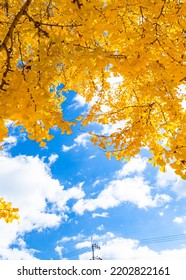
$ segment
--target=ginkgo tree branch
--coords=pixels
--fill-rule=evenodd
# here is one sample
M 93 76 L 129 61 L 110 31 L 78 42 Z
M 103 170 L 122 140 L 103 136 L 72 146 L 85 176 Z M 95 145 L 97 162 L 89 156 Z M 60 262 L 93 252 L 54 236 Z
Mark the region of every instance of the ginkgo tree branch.
M 47 18 L 49 19 L 51 15 L 50 16 L 50 11 L 52 4 L 52 0 L 49 0 L 46 11 L 47 13 Z
M 12 36 L 14 29 L 16 25 L 24 13 L 25 12 L 26 12 L 28 8 L 31 3 L 32 0 L 27 0 L 24 4 L 20 10 L 15 16 L 13 20 L 5 37 L 3 41 L 0 45 L 0 51 L 4 48 L 6 48 L 6 46 L 8 42 L 8 41 Z
M 6 62 L 4 66 L 5 69 L 3 73 L 3 77 L 0 85 L 0 90 L 7 91 L 4 88 L 5 84 L 6 85 L 8 86 L 9 84 L 5 79 L 9 71 L 13 71 L 11 69 L 10 63 L 11 55 L 11 49 L 8 49 L 8 48 L 5 44 L 4 48 L 6 52 L 6 56 L 7 56 Z
M 159 14 L 157 18 L 158 19 L 162 16 L 164 16 L 163 12 L 165 7 L 166 0 L 163 0 L 163 2 L 164 2 L 162 6 Z
M 8 0 L 5 0 L 5 8 L 7 16 L 8 16 L 9 12 L 9 7 Z
M 81 4 L 79 0 L 72 0 L 73 3 L 77 3 L 78 8 L 81 9 L 81 6 L 83 6 L 82 2 Z
M 36 25 L 52 27 L 58 27 L 63 29 L 64 28 L 71 28 L 78 27 L 82 26 L 82 24 L 78 24 L 74 23 L 66 24 L 62 25 L 58 23 L 50 23 L 42 22 L 38 22 L 34 21 L 34 23 L 36 22 Z
M 26 10 L 24 12 L 24 16 L 25 14 L 26 16 L 29 20 L 29 21 L 34 23 L 34 27 L 38 29 L 38 32 L 40 32 L 48 38 L 49 38 L 49 33 L 41 28 L 40 26 L 43 24 L 41 23 L 40 22 L 35 20 L 30 16 Z
M 5 70 L 3 74 L 3 77 L 0 86 L 0 90 L 7 91 L 4 88 L 5 84 L 7 87 L 9 84 L 5 79 L 8 73 L 8 72 L 13 71 L 11 68 L 10 61 L 13 49 L 13 40 L 12 38 L 14 29 L 19 21 L 21 17 L 28 8 L 32 0 L 27 0 L 24 4 L 20 10 L 15 16 L 11 24 L 7 33 L 4 38 L 4 39 L 0 45 L 0 52 L 1 52 L 3 48 L 6 52 L 6 57 L 7 55 Z M 8 3 L 6 0 L 6 10 L 8 16 Z M 8 41 L 11 41 L 10 47 L 8 47 Z

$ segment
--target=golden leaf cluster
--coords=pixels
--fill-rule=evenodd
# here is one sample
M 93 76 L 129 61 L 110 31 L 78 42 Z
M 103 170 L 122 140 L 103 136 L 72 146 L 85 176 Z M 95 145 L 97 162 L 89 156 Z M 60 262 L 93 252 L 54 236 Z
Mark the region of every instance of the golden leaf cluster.
M 87 102 L 97 100 L 92 106 L 88 114 L 82 120 L 82 125 L 87 125 L 91 122 L 96 122 L 104 125 L 115 124 L 121 121 L 126 121 L 124 126 L 108 136 L 102 135 L 94 136 L 92 140 L 106 151 L 108 157 L 115 156 L 118 160 L 135 156 L 143 147 L 149 147 L 152 154 L 151 161 L 153 165 L 160 165 L 163 172 L 166 164 L 170 164 L 177 174 L 185 179 L 186 149 L 186 117 L 182 102 L 186 99 L 184 87 L 186 80 L 186 20 L 185 16 L 186 6 L 185 0 L 93 0 L 42 0 L 38 1 L 26 0 L 0 0 L 0 7 L 0 108 L 0 140 L 7 136 L 7 129 L 4 125 L 5 121 L 10 119 L 18 125 L 22 124 L 27 131 L 30 138 L 40 142 L 42 147 L 52 137 L 49 133 L 50 128 L 56 125 L 65 133 L 71 133 L 70 127 L 71 123 L 64 121 L 61 104 L 64 100 L 62 92 L 59 88 L 59 83 L 64 85 L 63 91 L 73 90 L 85 97 Z M 122 77 L 121 81 L 115 86 L 109 81 L 109 77 Z M 108 112 L 102 111 L 103 106 L 107 106 Z
M 18 212 L 19 210 L 18 208 L 14 208 L 12 207 L 12 203 L 10 202 L 5 202 L 3 198 L 0 198 L 0 219 L 4 219 L 6 223 L 12 223 L 12 221 L 16 219 L 18 220 L 19 218 Z

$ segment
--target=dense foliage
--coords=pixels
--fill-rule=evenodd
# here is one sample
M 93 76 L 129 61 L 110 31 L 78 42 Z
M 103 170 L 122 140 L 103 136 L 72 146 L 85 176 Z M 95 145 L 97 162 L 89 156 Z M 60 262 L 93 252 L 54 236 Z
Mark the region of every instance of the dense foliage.
M 30 139 L 36 139 L 42 147 L 46 144 L 45 140 L 50 140 L 53 136 L 49 134 L 49 129 L 56 125 L 65 133 L 71 133 L 71 123 L 63 120 L 61 104 L 64 100 L 63 93 L 58 86 L 64 84 L 63 90 L 73 90 L 85 97 L 87 102 L 95 100 L 88 113 L 82 119 L 82 124 L 87 125 L 91 122 L 96 122 L 102 124 L 114 124 L 123 120 L 123 126 L 115 132 L 109 135 L 92 135 L 92 141 L 104 149 L 108 157 L 114 156 L 118 159 L 129 158 L 136 155 L 142 147 L 149 147 L 152 154 L 150 160 L 153 165 L 159 165 L 164 172 L 166 164 L 170 164 L 177 174 L 185 179 L 186 149 L 186 118 L 184 109 L 186 72 L 185 68 L 186 24 L 185 16 L 186 2 L 177 0 L 69 0 L 42 0 L 38 1 L 26 0 L 0 0 L 0 101 L 0 140 L 7 136 L 8 129 L 5 125 L 6 120 L 12 120 L 17 125 L 23 125 L 27 132 Z M 114 87 L 109 81 L 109 77 L 120 77 L 120 82 Z

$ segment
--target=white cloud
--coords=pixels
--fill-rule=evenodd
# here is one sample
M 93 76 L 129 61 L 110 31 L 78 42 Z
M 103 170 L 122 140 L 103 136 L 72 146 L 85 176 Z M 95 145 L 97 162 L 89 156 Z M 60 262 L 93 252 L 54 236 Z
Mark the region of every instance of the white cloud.
M 186 248 L 181 248 L 183 249 L 174 249 L 170 250 L 172 249 L 168 250 L 169 249 L 161 251 L 159 255 L 160 257 L 160 259 L 169 260 L 186 260 Z
M 75 245 L 76 249 L 80 249 L 84 248 L 91 247 L 91 241 L 83 241 L 85 242 L 81 242 Z
M 87 145 L 90 141 L 90 134 L 86 133 L 83 133 L 79 135 L 74 139 L 74 144 L 70 146 L 63 145 L 62 147 L 62 151 L 65 152 L 67 152 L 72 149 L 76 147 L 84 146 L 82 147 L 86 148 L 87 146 Z
M 99 232 L 100 231 L 104 230 L 104 225 L 102 224 L 96 228 Z
M 4 143 L 11 144 L 15 144 L 17 142 L 17 138 L 14 136 L 10 136 L 6 138 L 4 138 Z
M 73 237 L 63 237 L 62 239 L 57 242 L 67 242 L 73 240 Z
M 100 236 L 101 235 L 94 234 L 91 238 L 87 238 L 85 241 L 77 243 L 75 246 L 77 249 L 87 248 L 91 248 L 92 241 L 94 243 L 95 243 L 107 241 L 108 239 L 112 239 L 115 235 L 111 232 L 106 232 L 105 234 Z M 85 235 L 84 238 L 85 240 Z
M 16 242 L 19 236 L 31 231 L 34 229 L 40 231 L 48 227 L 54 227 L 59 226 L 60 222 L 67 219 L 68 208 L 67 203 L 70 199 L 80 199 L 85 195 L 80 186 L 70 188 L 65 190 L 58 180 L 53 179 L 51 175 L 49 166 L 36 156 L 36 157 L 20 155 L 14 158 L 4 154 L 0 154 L 0 195 L 5 198 L 6 201 L 13 201 L 13 207 L 18 207 L 20 210 L 20 215 L 21 217 L 19 226 L 16 221 L 12 224 L 7 224 L 2 220 L 0 220 L 0 248 L 4 250 L 0 252 L 3 258 L 14 253 L 18 258 L 19 254 L 16 250 L 10 249 L 10 245 Z M 21 249 L 24 254 L 25 258 L 33 258 L 33 255 L 28 255 L 30 251 Z M 49 202 L 51 206 L 48 208 L 47 202 Z M 2 255 L 4 251 L 6 254 Z
M 83 186 L 85 182 L 83 181 L 78 184 L 78 185 L 81 189 L 82 187 Z
M 98 179 L 98 180 L 95 181 L 92 186 L 94 187 L 100 183 L 102 181 Z
M 139 156 L 135 156 L 137 157 L 132 158 L 129 162 L 125 163 L 122 168 L 118 171 L 116 173 L 116 177 L 118 178 L 122 178 L 126 176 L 130 175 L 134 173 L 138 173 L 138 174 L 142 173 L 145 169 L 147 165 L 147 158 L 143 158 Z
M 77 146 L 81 146 L 85 147 L 87 146 L 87 142 L 88 144 L 90 139 L 90 134 L 86 133 L 81 133 L 83 134 L 78 135 L 75 139 L 74 141 Z
M 167 187 L 173 184 L 177 181 L 179 177 L 174 173 L 173 169 L 169 166 L 166 167 L 166 172 L 162 172 L 158 171 L 156 181 L 156 185 L 159 187 Z
M 49 164 L 50 166 L 54 163 L 55 163 L 59 156 L 56 154 L 51 154 L 48 159 L 49 160 Z
M 136 177 L 132 178 L 126 178 L 119 180 L 115 180 L 111 181 L 105 189 L 99 193 L 96 199 L 81 199 L 76 202 L 73 207 L 73 210 L 77 213 L 81 215 L 83 214 L 85 210 L 90 211 L 94 211 L 98 208 L 106 209 L 118 206 L 122 203 L 126 202 L 134 204 L 139 208 L 156 207 L 170 201 L 171 197 L 165 194 L 156 194 L 154 198 L 151 195 L 151 187 L 144 181 L 142 177 Z
M 161 217 L 164 215 L 164 212 L 160 211 L 159 214 Z
M 138 240 L 131 239 L 127 239 L 122 237 L 118 237 L 110 233 L 111 234 L 106 234 L 98 237 L 97 239 L 99 242 L 100 250 L 95 253 L 104 260 L 176 260 L 174 259 L 186 260 L 186 248 L 168 250 L 164 250 L 157 252 L 151 249 L 147 246 L 142 246 Z M 91 251 L 84 253 L 79 256 L 79 259 L 83 260 L 87 260 L 91 258 Z
M 166 170 L 168 170 L 164 173 L 159 171 L 157 174 L 156 182 L 156 186 L 159 187 L 164 188 L 168 187 L 176 194 L 179 199 L 181 198 L 185 198 L 186 196 L 186 181 L 182 179 L 178 176 L 170 166 L 166 166 Z
M 182 224 L 186 223 L 186 216 L 182 216 L 178 217 L 175 217 L 173 221 L 174 222 L 178 224 Z
M 74 144 L 70 146 L 62 145 L 62 150 L 63 152 L 67 152 L 77 146 Z
M 81 233 L 78 234 L 73 236 L 65 236 L 61 238 L 61 239 L 57 241 L 57 244 L 62 243 L 64 243 L 72 241 L 79 241 L 85 238 L 85 236 Z
M 15 127 L 13 126 L 15 125 L 17 121 L 7 120 L 4 122 L 6 127 L 9 128 Z
M 104 242 L 108 240 L 113 239 L 115 236 L 115 234 L 111 232 L 106 232 L 106 233 L 100 236 L 100 235 L 95 234 L 92 236 L 92 240 L 98 242 Z
M 0 248 L 0 260 L 30 260 L 34 260 L 38 259 L 34 257 L 34 251 L 31 249 L 22 249 L 12 248 L 14 249 L 6 248 Z
M 60 258 L 61 260 L 62 258 L 62 250 L 65 248 L 62 246 L 57 245 L 55 248 L 55 250 L 58 254 Z
M 159 194 L 157 193 L 154 198 L 153 203 L 154 201 L 154 206 L 153 204 L 150 206 L 154 207 L 152 206 L 156 207 L 160 207 L 167 203 L 169 203 L 172 199 L 169 195 L 165 194 Z
M 112 73 L 111 76 L 106 80 L 109 82 L 113 89 L 119 88 L 117 87 L 123 83 L 123 78 L 124 77 L 120 76 L 115 77 Z
M 21 237 L 17 239 L 17 244 L 20 246 L 18 247 L 25 248 L 26 248 L 26 243 Z
M 92 218 L 100 217 L 105 218 L 107 218 L 109 216 L 108 213 L 109 212 L 104 212 L 100 213 L 94 213 L 92 214 Z
M 0 142 L 0 146 L 3 146 L 3 150 L 6 151 L 7 151 L 11 148 L 15 146 L 16 146 L 17 142 L 17 138 L 14 136 L 10 136 L 5 138 L 4 137 L 3 142 Z
M 86 104 L 86 99 L 82 96 L 77 94 L 73 99 L 73 100 L 71 101 L 76 102 L 69 106 L 72 107 L 72 106 L 76 109 L 77 109 L 81 107 L 84 107 Z
M 89 156 L 89 159 L 92 159 L 96 157 L 95 155 L 91 155 L 93 156 Z
M 179 86 L 178 89 L 178 93 L 183 97 L 184 97 L 182 102 L 181 103 L 181 104 L 184 110 L 185 109 L 186 111 L 186 101 L 185 97 L 186 91 L 186 85 L 184 84 L 183 84 Z
M 100 108 L 101 113 L 105 113 L 109 112 L 110 108 L 109 106 L 105 105 L 101 105 Z
M 182 102 L 182 106 L 186 111 L 186 100 L 183 100 Z
M 119 121 L 114 124 L 108 124 L 102 125 L 103 129 L 101 130 L 100 134 L 105 135 L 109 135 L 113 133 L 118 131 L 120 129 L 124 129 L 125 125 L 126 125 L 126 121 L 122 120 L 123 121 Z

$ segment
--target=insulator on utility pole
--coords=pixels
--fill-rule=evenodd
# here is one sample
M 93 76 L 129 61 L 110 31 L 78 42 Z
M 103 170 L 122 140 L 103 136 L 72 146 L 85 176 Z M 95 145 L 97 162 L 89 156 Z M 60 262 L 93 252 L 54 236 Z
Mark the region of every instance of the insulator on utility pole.
M 91 239 L 91 243 L 92 255 L 92 259 L 90 260 L 103 260 L 101 258 L 97 256 L 95 258 L 95 249 L 96 249 L 100 250 L 100 246 L 92 242 L 92 237 Z

